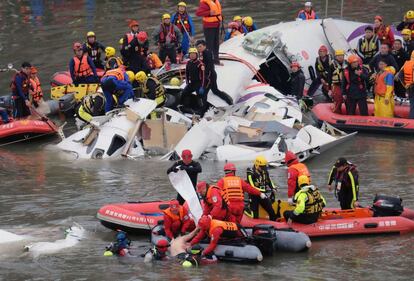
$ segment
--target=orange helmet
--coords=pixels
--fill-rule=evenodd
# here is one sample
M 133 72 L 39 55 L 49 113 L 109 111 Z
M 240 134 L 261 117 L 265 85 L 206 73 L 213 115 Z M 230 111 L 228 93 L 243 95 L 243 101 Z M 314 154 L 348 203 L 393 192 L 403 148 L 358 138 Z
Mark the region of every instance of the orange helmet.
M 348 63 L 351 64 L 357 62 L 361 61 L 360 60 L 358 56 L 356 55 L 350 55 L 348 58 Z
M 39 72 L 38 71 L 36 67 L 32 66 L 31 69 L 31 74 L 35 74 Z
M 131 20 L 129 23 L 129 27 L 132 28 L 134 26 L 139 26 L 139 25 L 138 21 L 134 20 Z

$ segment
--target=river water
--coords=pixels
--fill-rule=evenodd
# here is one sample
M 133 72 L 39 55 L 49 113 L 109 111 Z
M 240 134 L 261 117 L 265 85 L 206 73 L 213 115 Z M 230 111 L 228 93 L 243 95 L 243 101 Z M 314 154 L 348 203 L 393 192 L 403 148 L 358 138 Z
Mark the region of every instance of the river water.
M 224 264 L 186 270 L 173 263 L 145 265 L 140 259 L 125 260 L 101 256 L 104 248 L 113 238 L 113 232 L 102 227 L 95 217 L 97 210 L 105 204 L 123 201 L 161 199 L 172 198 L 175 194 L 169 184 L 165 171 L 171 163 L 153 160 L 137 161 L 75 161 L 65 158 L 53 149 L 54 140 L 0 147 L 0 174 L 1 180 L 0 215 L 0 228 L 19 234 L 30 235 L 36 240 L 51 241 L 62 238 L 64 229 L 77 222 L 87 230 L 87 237 L 75 247 L 50 256 L 42 256 L 35 259 L 22 252 L 23 243 L 0 247 L 0 280 L 196 280 L 249 280 L 270 278 L 326 280 L 413 280 L 414 235 L 341 238 L 315 240 L 309 253 L 298 254 L 277 254 L 258 265 Z M 94 30 L 103 43 L 116 46 L 119 39 L 127 29 L 126 18 L 137 18 L 144 29 L 151 31 L 158 24 L 160 15 L 174 9 L 175 1 L 79 1 L 50 1 L 35 0 L 31 1 L 0 1 L 0 67 L 10 62 L 19 65 L 22 60 L 28 60 L 38 67 L 45 86 L 54 72 L 66 68 L 71 55 L 71 42 L 82 39 L 88 30 Z M 314 181 L 323 188 L 332 162 L 339 156 L 345 156 L 358 165 L 361 176 L 361 203 L 370 204 L 375 193 L 399 194 L 405 206 L 414 208 L 414 174 L 414 139 L 407 137 L 360 135 L 349 142 L 311 160 L 309 165 Z M 237 14 L 253 16 L 259 27 L 293 19 L 302 1 L 244 1 L 226 0 L 223 4 L 227 19 Z M 343 17 L 351 20 L 370 21 L 375 14 L 382 14 L 390 22 L 397 23 L 414 2 L 405 0 L 391 1 L 344 0 Z M 201 179 L 214 180 L 220 176 L 223 163 L 203 161 Z M 281 197 L 286 197 L 286 169 L 271 170 L 272 178 L 279 184 Z M 143 253 L 148 243 L 148 237 L 133 237 L 134 253 Z M 340 1 L 330 0 L 328 10 L 328 16 L 337 17 L 341 16 Z M 7 89 L 10 77 L 3 73 L 0 77 L 0 88 Z M 338 205 L 332 195 L 322 188 L 330 207 Z M 324 16 L 325 1 L 314 1 L 318 12 Z M 240 175 L 248 164 L 239 164 Z M 196 18 L 197 30 L 201 35 L 200 21 Z M 194 6 L 190 5 L 189 10 L 194 13 Z

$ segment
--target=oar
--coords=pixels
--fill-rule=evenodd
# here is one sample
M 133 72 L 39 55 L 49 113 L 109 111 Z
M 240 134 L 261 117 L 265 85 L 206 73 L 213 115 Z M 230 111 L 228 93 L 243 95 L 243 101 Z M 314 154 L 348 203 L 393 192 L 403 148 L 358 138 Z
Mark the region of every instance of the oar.
M 46 123 L 53 131 L 57 132 L 60 138 L 63 139 L 64 139 L 64 135 L 62 129 L 62 128 L 66 123 L 61 127 L 57 127 L 51 120 L 44 115 L 40 113 L 31 105 L 30 104 L 30 109 L 32 113 L 34 113 L 39 117 L 40 117 L 42 121 L 46 122 Z M 53 126 L 49 123 L 52 122 Z
M 184 24 L 181 19 L 178 20 L 180 21 L 182 28 L 183 26 L 183 28 L 185 32 L 189 38 L 190 42 L 190 46 L 193 47 L 194 45 L 191 41 L 191 37 Z

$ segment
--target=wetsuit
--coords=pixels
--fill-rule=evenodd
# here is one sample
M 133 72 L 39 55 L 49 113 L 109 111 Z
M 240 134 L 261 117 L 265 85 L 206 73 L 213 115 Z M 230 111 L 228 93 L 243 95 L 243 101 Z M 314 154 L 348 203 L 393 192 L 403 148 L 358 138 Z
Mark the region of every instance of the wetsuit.
M 302 98 L 305 84 L 305 78 L 304 74 L 302 70 L 298 70 L 297 72 L 292 72 L 290 75 L 289 83 L 290 87 L 290 93 L 288 94 L 295 96 L 298 100 Z
M 181 160 L 180 160 L 176 162 L 167 170 L 167 174 L 178 171 L 179 169 L 184 170 L 186 171 L 193 185 L 194 189 L 196 189 L 197 181 L 198 174 L 202 172 L 202 170 L 201 166 L 198 162 L 194 161 L 192 161 L 188 164 L 183 164 L 185 163 Z M 179 193 L 177 196 L 177 200 L 179 201 L 180 205 L 183 205 L 185 201 L 181 196 Z
M 83 49 L 85 53 L 88 53 L 89 57 L 92 58 L 94 64 L 96 68 L 104 69 L 104 66 L 101 60 L 101 49 L 104 53 L 105 49 L 105 46 L 99 42 L 96 41 L 92 44 L 85 42 L 83 45 Z
M 139 42 L 136 36 L 130 43 L 130 48 L 127 50 L 129 51 L 128 56 L 128 63 L 129 61 L 128 69 L 136 73 L 140 71 L 143 71 L 149 74 L 150 70 L 147 63 L 147 58 L 149 46 L 149 41 L 147 40 L 144 42 Z
M 359 188 L 359 175 L 355 165 L 351 164 L 342 172 L 338 172 L 336 167 L 333 166 L 329 175 L 328 182 L 328 186 L 335 182 L 335 186 L 334 186 L 337 198 L 340 203 L 341 209 L 345 210 L 346 209 L 354 209 L 353 203 L 358 200 Z M 341 183 L 341 187 L 340 191 L 337 191 L 337 187 L 339 183 Z
M 313 80 L 308 90 L 308 95 L 311 96 L 316 92 L 321 84 L 322 84 L 322 91 L 323 95 L 328 99 L 326 100 L 330 100 L 330 97 L 328 95 L 329 89 L 329 85 L 328 83 L 332 74 L 330 71 L 333 61 L 329 55 L 327 55 L 322 59 L 320 56 L 316 58 L 315 66 L 316 76 L 315 80 Z M 324 82 L 321 82 L 323 78 Z

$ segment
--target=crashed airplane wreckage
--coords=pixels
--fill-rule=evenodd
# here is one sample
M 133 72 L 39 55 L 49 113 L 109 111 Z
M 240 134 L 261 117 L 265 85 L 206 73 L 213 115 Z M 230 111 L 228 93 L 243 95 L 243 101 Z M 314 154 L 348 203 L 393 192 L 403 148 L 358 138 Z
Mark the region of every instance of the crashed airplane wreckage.
M 98 118 L 102 118 L 99 128 L 85 128 L 64 140 L 57 146 L 61 149 L 73 153 L 79 158 L 89 159 L 108 158 L 117 158 L 123 156 L 138 157 L 146 155 L 144 150 L 157 151 L 159 155 L 169 150 L 161 159 L 176 159 L 183 149 L 191 149 L 195 158 L 205 157 L 209 159 L 240 161 L 253 159 L 259 154 L 267 157 L 270 162 L 280 163 L 284 157 L 284 150 L 293 150 L 302 162 L 352 137 L 355 133 L 348 135 L 327 124 L 323 124 L 321 129 L 302 123 L 302 113 L 296 99 L 283 95 L 288 93 L 289 66 L 291 61 L 299 61 L 304 68 L 307 79 L 311 79 L 314 72 L 313 66 L 319 46 L 323 44 L 351 51 L 350 43 L 355 45 L 359 37 L 363 35 L 364 24 L 346 21 L 329 19 L 323 20 L 289 22 L 267 27 L 243 36 L 232 38 L 220 46 L 222 66 L 216 66 L 219 88 L 230 96 L 236 103 L 230 106 L 210 92 L 207 101 L 213 106 L 199 122 L 171 109 L 164 109 L 159 120 L 145 120 L 149 113 L 154 110 L 155 104 L 148 100 L 128 101 L 128 107 Z M 184 66 L 179 66 L 175 69 L 159 73 L 159 80 L 166 81 L 182 73 Z M 165 86 L 170 92 L 179 92 L 180 88 Z M 301 32 L 302 36 L 295 36 L 296 32 Z

